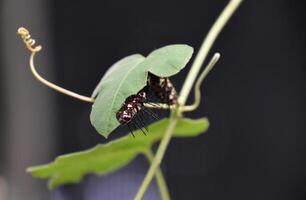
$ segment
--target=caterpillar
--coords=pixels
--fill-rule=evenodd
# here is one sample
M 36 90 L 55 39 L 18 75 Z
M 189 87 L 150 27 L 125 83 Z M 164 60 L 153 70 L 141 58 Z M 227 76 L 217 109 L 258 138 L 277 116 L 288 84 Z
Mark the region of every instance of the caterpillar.
M 143 107 L 143 103 L 145 102 L 146 98 L 146 91 L 142 90 L 137 95 L 133 95 L 127 98 L 124 103 L 120 110 L 116 113 L 116 117 L 118 121 L 122 124 L 126 124 L 130 122 L 134 117 Z
M 132 125 L 139 129 L 146 135 L 147 129 L 144 124 L 142 120 L 143 116 L 143 112 L 145 112 L 151 116 L 155 119 L 158 119 L 158 117 L 155 113 L 150 110 L 145 108 L 144 104 L 147 100 L 147 96 L 148 92 L 153 91 L 160 101 L 161 103 L 165 103 L 170 105 L 177 104 L 177 93 L 174 87 L 169 78 L 164 77 L 160 77 L 150 74 L 148 78 L 147 86 L 135 95 L 132 95 L 127 98 L 126 99 L 122 106 L 116 114 L 116 117 L 119 123 L 123 125 L 127 125 L 132 135 L 134 136 L 133 132 L 131 128 Z M 141 128 L 145 127 L 146 132 Z
M 127 98 L 124 103 L 120 109 L 116 114 L 116 117 L 120 124 L 125 125 L 127 125 L 134 138 L 134 136 L 133 132 L 130 126 L 134 125 L 135 127 L 139 129 L 146 135 L 146 132 L 148 132 L 148 130 L 142 120 L 143 116 L 144 117 L 142 112 L 140 111 L 144 111 L 155 119 L 158 119 L 158 116 L 153 112 L 152 111 L 145 108 L 144 105 L 147 99 L 147 96 L 148 86 L 147 86 L 135 95 L 132 95 Z M 144 127 L 145 131 L 141 128 Z
M 162 102 L 160 103 L 164 103 L 170 105 L 176 104 L 177 102 L 178 97 L 177 92 L 175 88 L 169 78 L 165 77 L 159 77 L 152 74 L 150 74 L 149 77 L 149 85 L 151 89 L 159 99 Z

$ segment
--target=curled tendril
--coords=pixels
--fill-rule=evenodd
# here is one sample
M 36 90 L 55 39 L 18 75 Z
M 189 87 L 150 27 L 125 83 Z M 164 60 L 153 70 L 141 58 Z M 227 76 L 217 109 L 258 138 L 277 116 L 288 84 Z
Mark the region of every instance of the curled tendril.
M 35 44 L 35 40 L 31 38 L 31 36 L 28 30 L 22 27 L 17 30 L 18 34 L 20 35 L 26 46 L 31 52 L 31 54 L 29 62 L 31 71 L 35 78 L 36 78 L 42 83 L 52 89 L 63 94 L 67 95 L 82 101 L 93 103 L 95 99 L 94 99 L 90 97 L 84 96 L 71 91 L 57 85 L 43 78 L 37 71 L 34 64 L 34 60 L 36 53 L 40 51 L 43 48 L 39 45 L 40 46 L 34 46 Z
M 31 52 L 37 52 L 41 50 L 42 48 L 43 47 L 39 45 L 37 46 L 33 46 L 35 45 L 35 41 L 31 36 L 29 32 L 26 28 L 22 27 L 20 27 L 17 32 L 18 32 L 19 36 L 20 35 L 26 46 Z

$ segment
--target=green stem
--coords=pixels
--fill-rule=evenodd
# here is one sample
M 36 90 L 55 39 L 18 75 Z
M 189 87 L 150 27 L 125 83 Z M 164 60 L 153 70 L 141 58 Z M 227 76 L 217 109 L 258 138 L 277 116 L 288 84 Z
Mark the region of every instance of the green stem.
M 150 184 L 162 160 L 173 133 L 179 118 L 182 115 L 183 111 L 181 108 L 185 105 L 187 99 L 201 67 L 211 48 L 214 42 L 224 26 L 238 7 L 242 0 L 231 0 L 217 19 L 204 40 L 200 49 L 193 63 L 182 89 L 178 100 L 179 102 L 179 106 L 173 110 L 173 114 L 171 116 L 170 121 L 164 136 L 161 141 L 155 156 L 151 165 L 137 193 L 134 200 L 142 200 L 145 192 Z
M 160 168 L 159 166 L 155 174 L 155 175 L 157 182 L 158 187 L 160 192 L 161 198 L 163 200 L 170 200 L 170 196 L 166 182 L 162 172 Z M 151 164 L 152 164 L 154 157 L 153 151 L 149 150 L 144 153 L 146 157 L 150 163 Z
M 200 105 L 201 101 L 201 90 L 200 90 L 202 83 L 208 74 L 212 69 L 215 65 L 219 59 L 220 58 L 220 54 L 219 53 L 215 53 L 213 57 L 198 78 L 195 84 L 194 91 L 194 99 L 195 99 L 193 104 L 191 105 L 185 106 L 181 108 L 183 112 L 189 112 L 194 110 Z
M 180 96 L 179 101 L 180 105 L 185 105 L 186 101 L 188 97 L 192 87 L 201 67 L 207 56 L 211 48 L 217 37 L 225 25 L 229 20 L 232 15 L 238 7 L 242 1 L 243 0 L 231 0 L 222 12 L 213 25 L 207 35 L 203 42 L 201 47 L 194 61 L 187 77 L 180 93 Z
M 167 147 L 171 138 L 172 134 L 173 133 L 178 120 L 178 118 L 176 114 L 173 114 L 170 119 L 170 123 L 162 140 L 159 146 L 155 156 L 151 165 L 139 189 L 134 199 L 137 200 L 142 200 L 143 197 L 145 192 L 150 184 L 155 174 L 157 169 L 158 169 L 164 155 Z

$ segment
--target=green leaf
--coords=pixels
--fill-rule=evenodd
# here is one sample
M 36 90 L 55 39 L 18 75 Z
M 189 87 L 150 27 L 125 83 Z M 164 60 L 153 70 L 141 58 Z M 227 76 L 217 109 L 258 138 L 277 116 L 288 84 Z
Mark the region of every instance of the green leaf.
M 180 44 L 177 44 L 173 45 L 169 45 L 162 48 L 160 48 L 150 53 L 148 56 L 140 65 L 146 66 L 150 72 L 160 77 L 168 77 L 172 76 L 176 74 L 182 69 L 184 68 L 192 56 L 193 52 L 193 48 L 187 45 Z
M 93 98 L 95 98 L 101 90 L 101 89 L 103 86 L 104 81 L 110 76 L 116 76 L 116 73 L 124 74 L 125 73 L 121 73 L 120 70 L 124 70 L 124 71 L 128 70 L 128 69 L 136 66 L 140 63 L 145 60 L 145 57 L 139 54 L 135 54 L 126 57 L 120 60 L 111 66 L 106 72 L 94 90 L 91 96 Z
M 100 144 L 91 149 L 75 153 L 59 156 L 54 162 L 44 165 L 28 168 L 27 171 L 31 173 L 33 177 L 44 178 L 50 178 L 49 187 L 53 188 L 66 183 L 78 183 L 86 174 L 95 173 L 99 175 L 103 175 L 117 170 L 126 165 L 134 159 L 137 154 L 143 153 L 151 147 L 153 143 L 161 139 L 169 123 L 169 119 L 164 119 L 149 125 L 149 134 L 145 137 L 140 130 L 134 132 L 136 137 L 134 138 L 130 135 L 121 138 L 113 141 L 107 144 Z M 177 124 L 174 134 L 175 137 L 194 137 L 204 132 L 208 129 L 209 123 L 206 118 L 194 119 L 180 119 Z
M 187 45 L 177 44 L 163 47 L 154 51 L 146 58 L 139 54 L 129 56 L 122 59 L 113 65 L 105 74 L 93 92 L 92 97 L 96 97 L 90 116 L 91 122 L 92 124 L 100 134 L 107 138 L 112 131 L 120 125 L 116 118 L 116 114 L 121 107 L 127 97 L 138 93 L 138 92 L 147 85 L 148 71 L 158 76 L 165 77 L 171 76 L 179 72 L 188 62 L 193 52 L 193 48 Z
M 102 79 L 95 91 L 93 95 L 98 92 L 98 95 L 94 102 L 90 116 L 91 122 L 98 132 L 106 138 L 110 132 L 120 125 L 116 118 L 116 112 L 120 109 L 126 98 L 132 94 L 135 94 L 143 88 L 147 81 L 145 77 L 147 77 L 147 72 L 141 70 L 137 70 L 137 65 L 145 59 L 142 55 L 133 55 L 125 58 L 119 61 L 113 65 Z

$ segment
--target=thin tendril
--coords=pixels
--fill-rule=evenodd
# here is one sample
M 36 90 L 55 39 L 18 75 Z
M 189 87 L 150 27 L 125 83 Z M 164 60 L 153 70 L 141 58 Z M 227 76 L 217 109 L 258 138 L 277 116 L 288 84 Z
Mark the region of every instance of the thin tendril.
M 201 90 L 200 90 L 202 83 L 209 73 L 213 68 L 218 61 L 220 57 L 220 53 L 215 53 L 213 57 L 200 75 L 196 82 L 194 90 L 194 97 L 195 99 L 193 104 L 192 105 L 184 106 L 180 109 L 184 112 L 195 111 L 193 110 L 197 109 L 200 104 L 201 100 Z
M 43 48 L 40 46 L 34 46 L 35 44 L 35 40 L 31 38 L 31 37 L 28 30 L 22 27 L 18 29 L 18 34 L 20 35 L 24 42 L 26 46 L 31 52 L 30 60 L 29 62 L 31 71 L 35 78 L 36 78 L 42 83 L 52 89 L 56 90 L 56 91 L 80 100 L 83 101 L 92 103 L 96 100 L 93 98 L 81 95 L 61 87 L 49 81 L 48 81 L 41 76 L 39 74 L 36 70 L 34 63 L 34 59 L 37 52 L 38 52 Z

